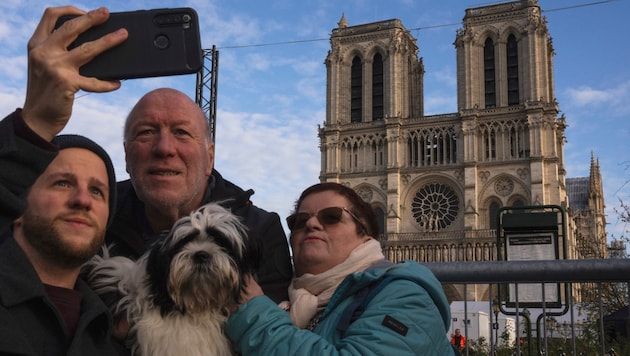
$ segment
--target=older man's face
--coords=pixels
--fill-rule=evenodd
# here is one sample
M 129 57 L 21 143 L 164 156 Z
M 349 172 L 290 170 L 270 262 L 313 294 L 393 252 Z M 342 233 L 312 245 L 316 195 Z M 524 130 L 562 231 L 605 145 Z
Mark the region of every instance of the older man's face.
M 199 207 L 206 188 L 208 178 L 212 171 L 214 152 L 214 147 L 208 138 L 207 122 L 197 105 L 179 92 L 164 90 L 150 93 L 141 100 L 131 112 L 127 126 L 125 146 L 127 169 L 139 198 L 150 208 L 165 211 L 174 211 L 180 217 Z

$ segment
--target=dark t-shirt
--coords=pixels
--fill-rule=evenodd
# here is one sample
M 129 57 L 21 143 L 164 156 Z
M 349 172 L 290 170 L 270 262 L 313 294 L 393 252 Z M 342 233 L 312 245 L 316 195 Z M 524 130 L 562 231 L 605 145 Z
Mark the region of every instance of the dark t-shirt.
M 54 304 L 64 320 L 66 325 L 68 342 L 72 340 L 74 336 L 79 318 L 81 309 L 81 302 L 83 297 L 82 293 L 76 290 L 70 289 L 44 284 L 44 286 L 49 297 Z

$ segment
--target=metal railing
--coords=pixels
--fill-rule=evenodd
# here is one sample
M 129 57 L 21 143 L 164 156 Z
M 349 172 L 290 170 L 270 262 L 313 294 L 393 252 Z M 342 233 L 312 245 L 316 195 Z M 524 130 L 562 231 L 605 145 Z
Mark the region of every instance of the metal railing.
M 583 327 L 584 317 L 580 318 L 576 315 L 576 301 L 583 297 L 574 295 L 578 286 L 590 285 L 594 287 L 595 307 L 591 304 L 591 325 L 598 325 L 596 339 L 598 354 L 609 355 L 610 344 L 604 322 L 602 286 L 608 284 L 620 284 L 625 306 L 630 303 L 630 259 L 592 259 L 586 260 L 510 261 L 424 263 L 444 285 L 463 285 L 464 290 L 480 285 L 488 286 L 487 314 L 490 318 L 489 349 L 481 352 L 467 348 L 463 349 L 462 355 L 585 355 L 578 345 L 578 340 L 585 337 Z M 503 343 L 503 353 L 499 352 L 498 315 L 515 317 L 515 340 L 508 345 Z M 523 289 L 530 285 L 538 286 L 541 292 L 540 307 L 533 314 L 526 301 L 519 301 L 519 286 Z M 557 295 L 560 305 L 555 306 L 547 302 L 549 296 L 545 296 L 549 284 L 565 286 Z M 468 319 L 471 312 L 466 309 L 469 303 L 464 292 L 465 319 Z M 630 307 L 624 317 L 626 328 L 630 323 Z M 553 342 L 565 345 L 562 350 L 550 348 Z M 462 329 L 462 334 L 466 335 L 467 330 Z M 562 318 L 565 322 L 555 322 Z

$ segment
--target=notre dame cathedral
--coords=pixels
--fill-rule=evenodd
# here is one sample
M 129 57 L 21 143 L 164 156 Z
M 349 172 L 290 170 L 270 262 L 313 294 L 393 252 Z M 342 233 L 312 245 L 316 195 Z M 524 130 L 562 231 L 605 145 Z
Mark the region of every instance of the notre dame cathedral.
M 466 9 L 461 28 L 454 33 L 457 69 L 458 112 L 424 116 L 423 62 L 419 55 L 416 40 L 398 19 L 349 26 L 343 14 L 330 39 L 331 47 L 325 61 L 327 70 L 326 121 L 319 129 L 321 157 L 320 181 L 335 181 L 350 186 L 375 208 L 382 230 L 381 238 L 386 257 L 393 261 L 412 259 L 422 262 L 484 261 L 497 260 L 497 213 L 504 207 L 559 205 L 566 217 L 566 258 L 606 258 L 606 237 L 603 190 L 598 160 L 591 156 L 590 177 L 567 178 L 564 162 L 566 117 L 559 115 L 559 105 L 554 94 L 553 43 L 537 0 L 522 0 Z M 480 300 L 489 298 L 482 291 L 472 298 Z M 453 299 L 462 299 L 460 295 L 451 295 Z

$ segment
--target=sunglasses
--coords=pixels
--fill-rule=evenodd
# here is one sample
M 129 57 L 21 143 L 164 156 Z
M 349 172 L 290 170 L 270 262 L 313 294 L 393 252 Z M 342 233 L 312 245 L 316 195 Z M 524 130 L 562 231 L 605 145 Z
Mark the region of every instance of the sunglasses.
M 341 220 L 343 212 L 347 212 L 360 226 L 363 232 L 367 234 L 367 230 L 364 225 L 357 216 L 348 209 L 344 207 L 329 207 L 318 211 L 316 214 L 307 213 L 303 212 L 299 213 L 294 213 L 286 218 L 288 228 L 293 232 L 304 229 L 308 220 L 313 216 L 316 216 L 319 222 L 323 225 L 331 225 L 338 224 Z

